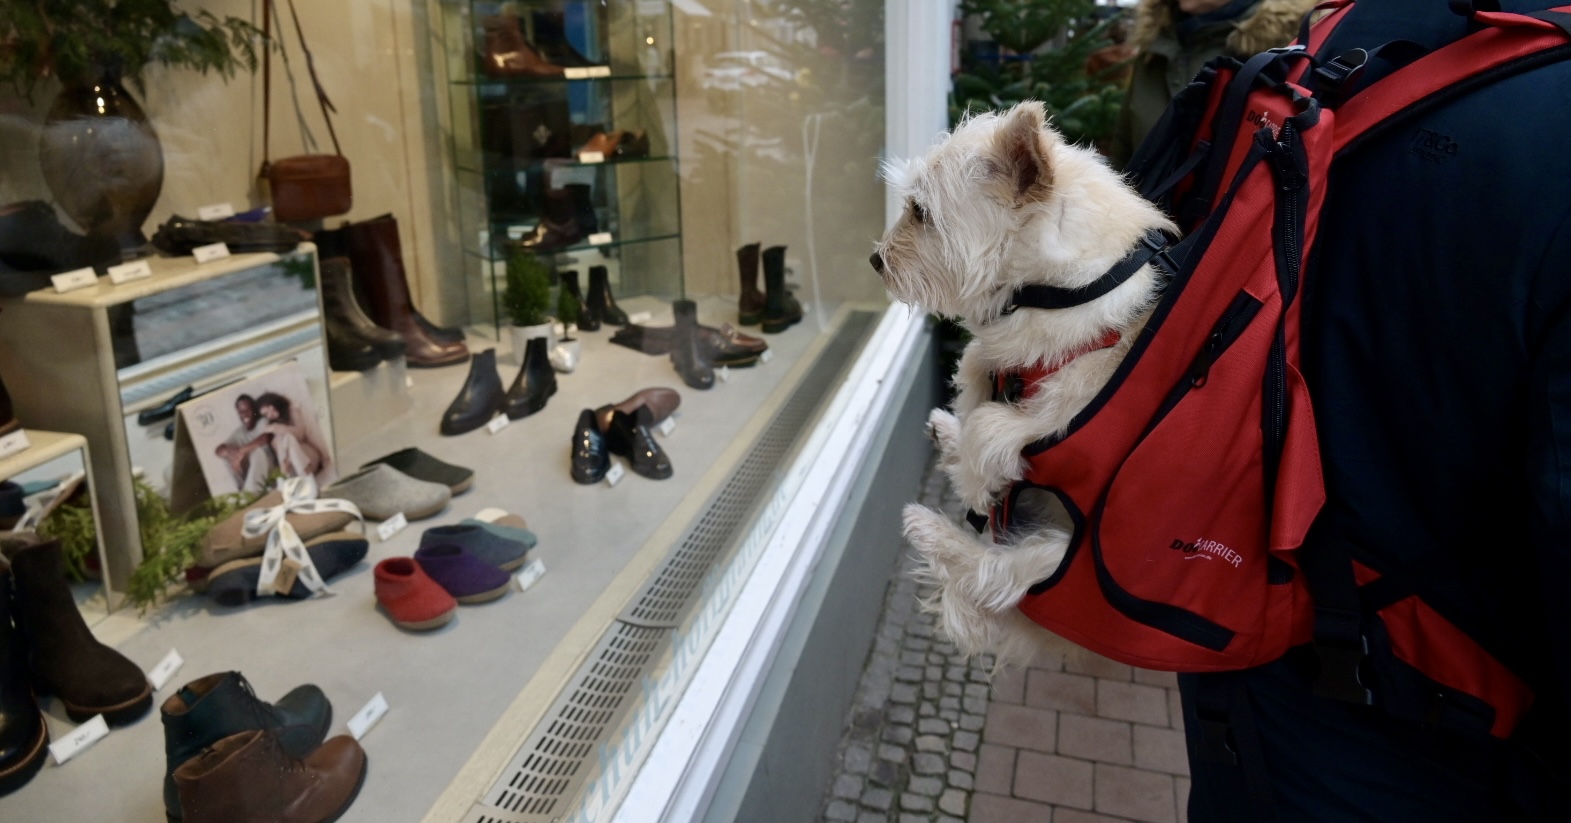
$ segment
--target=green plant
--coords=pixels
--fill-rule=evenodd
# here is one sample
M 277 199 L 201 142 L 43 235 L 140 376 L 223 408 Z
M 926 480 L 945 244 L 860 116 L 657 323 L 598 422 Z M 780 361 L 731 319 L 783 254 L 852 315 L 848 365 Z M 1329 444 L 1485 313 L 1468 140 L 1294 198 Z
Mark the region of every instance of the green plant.
M 507 264 L 506 286 L 503 297 L 503 307 L 514 326 L 532 326 L 544 324 L 550 319 L 547 313 L 550 302 L 550 269 L 528 250 L 520 248 L 513 250 Z
M 247 21 L 231 16 L 219 17 L 207 11 L 188 13 L 176 10 L 174 0 L 0 0 L 0 78 L 29 99 L 41 79 L 52 76 L 64 83 L 90 82 L 106 71 L 131 79 L 140 91 L 145 91 L 141 72 L 151 63 L 206 72 L 216 71 L 228 79 L 240 68 L 254 70 L 257 61 L 252 40 L 260 33 Z
M 67 576 L 74 581 L 86 580 L 89 576 L 87 561 L 97 550 L 97 535 L 95 523 L 90 506 L 65 504 L 56 509 L 38 525 L 38 532 L 46 537 L 60 540 Z
M 145 611 L 165 592 L 170 581 L 195 564 L 202 539 L 216 524 L 253 503 L 261 495 L 246 493 L 227 494 L 215 497 L 183 516 L 174 515 L 164 497 L 143 481 L 138 479 L 133 481 L 144 558 L 134 571 L 126 589 L 129 599 Z
M 564 340 L 570 340 L 569 334 L 571 326 L 579 321 L 579 303 L 575 296 L 565 288 L 561 288 L 558 295 L 556 319 L 564 324 Z

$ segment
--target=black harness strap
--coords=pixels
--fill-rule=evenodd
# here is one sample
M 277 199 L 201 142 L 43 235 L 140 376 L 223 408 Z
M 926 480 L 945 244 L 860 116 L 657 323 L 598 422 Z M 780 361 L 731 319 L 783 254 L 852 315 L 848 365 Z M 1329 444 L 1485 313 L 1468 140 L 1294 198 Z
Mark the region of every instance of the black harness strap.
M 1093 282 L 1082 287 L 1072 289 L 1043 285 L 1028 285 L 1016 290 L 1002 313 L 1006 317 L 1020 308 L 1047 309 L 1063 309 L 1083 305 L 1105 296 L 1122 284 L 1149 263 L 1153 263 L 1169 277 L 1177 274 L 1177 266 L 1168 254 L 1171 243 L 1164 230 L 1154 229 L 1142 236 L 1140 243 L 1128 255 Z

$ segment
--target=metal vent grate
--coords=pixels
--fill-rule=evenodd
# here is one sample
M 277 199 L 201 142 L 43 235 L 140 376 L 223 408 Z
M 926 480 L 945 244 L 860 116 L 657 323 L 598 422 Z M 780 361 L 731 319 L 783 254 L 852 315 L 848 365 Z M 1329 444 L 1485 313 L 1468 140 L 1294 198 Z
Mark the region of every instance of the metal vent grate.
M 598 644 L 484 799 L 474 807 L 464 823 L 547 823 L 568 813 L 565 807 L 591 774 L 596 748 L 607 738 L 634 703 L 629 696 L 666 649 L 674 629 L 699 600 L 700 588 L 717 563 L 735 548 L 782 468 L 782 464 L 876 325 L 878 313 L 850 312 L 793 392 L 649 580 Z

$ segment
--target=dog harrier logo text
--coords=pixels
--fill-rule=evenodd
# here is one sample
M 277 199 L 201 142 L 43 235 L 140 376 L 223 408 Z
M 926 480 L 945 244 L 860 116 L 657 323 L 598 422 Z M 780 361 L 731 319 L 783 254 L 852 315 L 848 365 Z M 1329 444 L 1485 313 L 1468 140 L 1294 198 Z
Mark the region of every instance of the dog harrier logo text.
M 1210 561 L 1219 559 L 1229 563 L 1235 568 L 1240 567 L 1243 559 L 1240 554 L 1222 543 L 1212 540 L 1202 538 L 1192 542 L 1186 542 L 1180 539 L 1174 539 L 1170 545 L 1170 549 L 1184 552 L 1184 560 L 1203 559 Z

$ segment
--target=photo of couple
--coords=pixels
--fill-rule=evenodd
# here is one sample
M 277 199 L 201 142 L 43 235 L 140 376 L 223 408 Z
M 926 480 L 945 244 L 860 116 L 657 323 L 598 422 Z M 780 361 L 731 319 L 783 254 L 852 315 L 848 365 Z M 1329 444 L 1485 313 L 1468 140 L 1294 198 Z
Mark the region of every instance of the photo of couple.
M 291 362 L 272 372 L 234 384 L 197 398 L 181 406 L 181 412 L 203 470 L 209 493 L 215 495 L 239 491 L 260 492 L 271 486 L 270 477 L 314 476 L 320 487 L 337 478 L 332 452 L 317 417 L 315 406 L 299 368 Z

